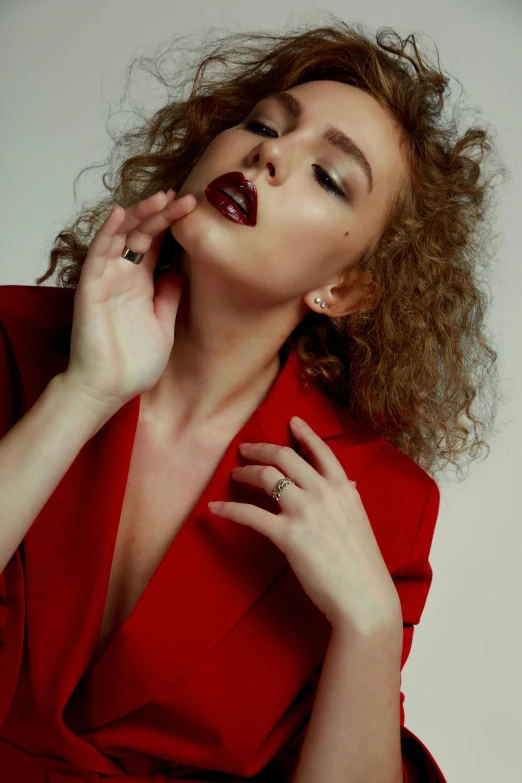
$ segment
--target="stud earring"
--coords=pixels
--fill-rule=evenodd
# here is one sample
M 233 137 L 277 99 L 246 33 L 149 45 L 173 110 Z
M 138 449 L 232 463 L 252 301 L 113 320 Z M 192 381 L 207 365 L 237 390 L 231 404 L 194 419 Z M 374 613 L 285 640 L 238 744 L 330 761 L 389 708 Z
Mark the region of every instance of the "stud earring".
M 326 307 L 326 303 L 318 297 L 317 296 L 314 300 L 315 303 L 320 303 L 321 308 L 325 308 Z

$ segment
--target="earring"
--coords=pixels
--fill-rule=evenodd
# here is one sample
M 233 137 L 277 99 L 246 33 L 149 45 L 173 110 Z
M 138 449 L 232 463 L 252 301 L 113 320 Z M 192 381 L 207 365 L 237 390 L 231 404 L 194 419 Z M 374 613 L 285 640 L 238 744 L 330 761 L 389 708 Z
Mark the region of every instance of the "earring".
M 327 304 L 318 297 L 317 296 L 314 300 L 315 303 L 320 303 L 321 308 L 325 308 Z

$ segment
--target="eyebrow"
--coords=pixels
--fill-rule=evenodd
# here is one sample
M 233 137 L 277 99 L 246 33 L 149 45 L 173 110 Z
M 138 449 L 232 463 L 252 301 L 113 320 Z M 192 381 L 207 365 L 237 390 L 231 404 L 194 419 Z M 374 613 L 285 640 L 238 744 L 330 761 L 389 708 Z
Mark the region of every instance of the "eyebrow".
M 369 163 L 363 152 L 353 140 L 338 128 L 332 125 L 328 125 L 321 138 L 340 151 L 345 155 L 351 158 L 360 168 L 364 173 L 368 182 L 368 192 L 371 193 L 373 185 L 373 173 Z M 265 99 L 272 99 L 279 103 L 295 119 L 299 119 L 303 111 L 303 105 L 293 94 L 283 91 L 275 91 L 265 96 Z

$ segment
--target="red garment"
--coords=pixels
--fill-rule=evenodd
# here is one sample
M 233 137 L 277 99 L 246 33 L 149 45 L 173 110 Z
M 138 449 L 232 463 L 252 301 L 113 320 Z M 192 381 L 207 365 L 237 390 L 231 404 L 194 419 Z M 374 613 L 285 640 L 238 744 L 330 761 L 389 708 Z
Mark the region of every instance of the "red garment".
M 139 412 L 140 396 L 125 404 L 83 448 L 33 523 L 0 578 L 0 779 L 5 783 L 76 783 L 106 780 L 187 780 L 222 783 L 282 783 L 291 779 L 305 734 L 331 630 L 329 622 L 306 595 L 283 554 L 265 535 L 209 512 L 207 501 L 219 499 L 255 503 L 276 514 L 280 505 L 264 491 L 230 479 L 231 468 L 242 463 L 237 446 L 244 441 L 298 445 L 288 425 L 291 417 L 299 414 L 330 447 L 357 486 L 382 553 L 400 596 L 405 627 L 401 668 L 409 655 L 415 625 L 419 623 L 433 576 L 428 558 L 439 506 L 439 488 L 422 468 L 334 404 L 325 393 L 317 389 L 305 394 L 297 376 L 299 359 L 293 350 L 266 397 L 229 446 L 219 466 L 161 562 L 137 604 L 97 664 L 90 666 L 99 632 Z M 0 436 L 4 435 L 41 395 L 51 378 L 68 367 L 74 290 L 38 286 L 0 285 Z M 405 783 L 445 783 L 444 776 L 424 744 L 404 726 L 404 696 L 401 691 L 400 712 Z

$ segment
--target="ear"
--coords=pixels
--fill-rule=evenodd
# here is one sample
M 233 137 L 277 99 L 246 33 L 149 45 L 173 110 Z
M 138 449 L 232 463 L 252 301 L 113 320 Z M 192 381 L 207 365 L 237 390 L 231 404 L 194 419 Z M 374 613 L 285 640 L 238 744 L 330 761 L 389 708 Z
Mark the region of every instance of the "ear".
M 370 292 L 370 286 L 371 278 L 367 272 L 355 269 L 347 272 L 341 283 L 332 284 L 323 288 L 319 294 L 314 294 L 313 298 L 318 295 L 326 302 L 327 306 L 322 312 L 330 317 L 341 317 L 357 311 L 362 308 L 370 306 L 372 296 Z

